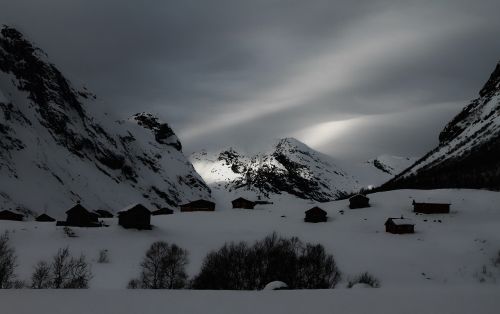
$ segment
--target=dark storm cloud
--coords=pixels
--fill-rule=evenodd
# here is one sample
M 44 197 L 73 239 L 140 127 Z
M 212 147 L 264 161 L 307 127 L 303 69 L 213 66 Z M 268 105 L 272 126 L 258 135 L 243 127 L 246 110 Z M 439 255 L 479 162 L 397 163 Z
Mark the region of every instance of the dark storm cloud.
M 235 144 L 257 149 L 277 137 L 294 136 L 323 151 L 341 157 L 356 155 L 360 160 L 384 153 L 407 155 L 420 155 L 436 143 L 437 133 L 477 92 L 500 57 L 500 43 L 497 39 L 500 26 L 497 1 L 359 1 L 304 1 L 300 0 L 218 1 L 120 1 L 16 0 L 3 3 L 0 12 L 0 22 L 16 26 L 42 47 L 73 82 L 86 85 L 122 116 L 144 110 L 156 112 L 174 127 L 188 151 Z

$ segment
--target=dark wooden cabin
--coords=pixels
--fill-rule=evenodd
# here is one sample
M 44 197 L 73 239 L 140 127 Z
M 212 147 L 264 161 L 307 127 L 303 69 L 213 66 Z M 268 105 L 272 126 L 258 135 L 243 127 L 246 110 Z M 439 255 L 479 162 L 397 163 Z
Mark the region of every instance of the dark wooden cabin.
M 349 207 L 352 209 L 369 207 L 369 198 L 366 196 L 361 194 L 357 194 L 349 198 Z
M 313 207 L 305 212 L 305 216 L 304 221 L 307 222 L 315 223 L 322 222 L 326 222 L 327 220 L 327 212 L 322 209 L 318 207 Z
M 119 223 L 122 227 L 127 228 L 133 228 L 141 230 L 149 230 L 152 228 L 151 223 L 151 211 L 141 204 L 133 205 L 118 213 Z
M 40 222 L 55 222 L 56 220 L 48 215 L 44 213 L 45 214 L 42 214 L 35 218 L 35 221 Z
M 4 211 L 0 211 L 0 220 L 4 220 L 19 221 L 23 221 L 24 216 L 22 214 L 18 214 L 8 210 L 2 210 Z
M 450 213 L 450 205 L 452 204 L 446 203 L 418 203 L 414 201 L 413 202 L 414 212 L 418 213 L 429 214 L 439 214 L 441 213 L 446 214 Z
M 388 218 L 385 223 L 386 232 L 396 234 L 401 234 L 414 233 L 414 228 L 415 224 L 409 219 L 401 217 L 402 218 Z
M 169 215 L 174 213 L 174 210 L 165 207 L 163 208 L 162 208 L 152 212 L 152 215 L 156 216 L 157 215 Z
M 66 212 L 67 216 L 66 221 L 58 221 L 57 224 L 59 226 L 64 226 L 85 227 L 97 227 L 101 226 L 98 220 L 99 216 L 95 213 L 90 212 L 79 203 L 73 207 Z
M 100 209 L 98 210 L 96 210 L 95 213 L 99 215 L 100 218 L 112 218 L 115 216 L 110 212 L 106 210 Z
M 210 201 L 200 199 L 183 205 L 180 205 L 181 212 L 206 211 L 214 211 L 215 209 L 215 203 Z
M 248 200 L 242 197 L 239 197 L 231 202 L 233 208 L 251 209 L 255 209 L 254 208 L 256 204 L 255 202 Z

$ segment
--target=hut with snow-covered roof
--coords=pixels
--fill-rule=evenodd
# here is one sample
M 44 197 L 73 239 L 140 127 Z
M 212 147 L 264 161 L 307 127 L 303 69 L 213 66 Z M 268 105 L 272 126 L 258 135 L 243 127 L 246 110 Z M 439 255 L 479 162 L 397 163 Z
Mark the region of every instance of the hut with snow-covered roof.
M 164 207 L 162 208 L 152 212 L 152 215 L 156 216 L 157 215 L 169 215 L 174 213 L 174 210 L 169 208 Z
M 312 223 L 325 222 L 327 221 L 327 212 L 320 208 L 316 206 L 306 211 L 304 221 Z
M 56 221 L 55 219 L 44 213 L 45 214 L 42 214 L 35 218 L 35 221 L 40 222 L 52 222 Z
M 180 205 L 181 212 L 206 211 L 214 211 L 215 209 L 215 203 L 207 200 L 200 199 L 186 204 Z
M 0 212 L 0 220 L 5 220 L 18 221 L 22 221 L 24 217 L 22 214 L 15 213 L 9 210 L 4 210 Z
M 386 232 L 396 234 L 401 234 L 414 233 L 414 227 L 415 225 L 411 219 L 400 217 L 402 218 L 388 218 L 385 223 Z
M 56 225 L 60 226 L 87 227 L 97 227 L 101 226 L 98 220 L 99 216 L 95 213 L 89 211 L 78 202 L 76 205 L 69 209 L 66 213 L 67 216 L 66 221 L 58 221 Z
M 369 207 L 369 198 L 366 196 L 362 194 L 357 194 L 349 198 L 349 207 L 352 209 Z
M 432 214 L 437 214 L 442 213 L 446 214 L 450 213 L 450 205 L 452 204 L 446 203 L 433 203 L 415 202 L 415 200 L 414 199 L 412 203 L 414 210 L 415 213 Z
M 142 230 L 149 230 L 152 228 L 151 223 L 151 211 L 141 204 L 134 204 L 125 208 L 118 213 L 119 223 L 122 227 L 127 228 L 132 228 Z
M 251 209 L 255 209 L 254 208 L 256 204 L 255 202 L 249 200 L 242 197 L 238 197 L 231 202 L 233 208 Z

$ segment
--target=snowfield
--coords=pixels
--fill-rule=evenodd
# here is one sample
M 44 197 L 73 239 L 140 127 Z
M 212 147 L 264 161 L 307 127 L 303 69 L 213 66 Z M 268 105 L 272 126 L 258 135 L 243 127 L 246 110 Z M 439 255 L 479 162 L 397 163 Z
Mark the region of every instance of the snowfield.
M 318 314 L 343 309 L 341 313 L 362 313 L 365 306 L 373 313 L 498 313 L 500 289 L 500 265 L 495 266 L 494 261 L 500 250 L 500 193 L 480 190 L 400 190 L 369 195 L 372 208 L 349 209 L 347 200 L 319 204 L 285 195 L 273 198 L 273 205 L 258 205 L 255 210 L 230 209 L 230 203 L 219 201 L 215 212 L 194 212 L 152 217 L 153 231 L 126 230 L 117 225 L 117 219 L 104 219 L 111 226 L 102 228 L 72 228 L 79 237 L 67 238 L 62 228 L 50 223 L 0 221 L 0 231 L 8 230 L 18 258 L 18 274 L 20 279 L 29 280 L 35 264 L 41 259 L 48 260 L 61 247 L 69 246 L 74 255 L 85 254 L 92 264 L 93 277 L 88 291 L 0 291 L 0 302 L 7 305 L 8 313 L 31 313 L 34 308 L 53 309 L 63 299 L 80 313 L 113 313 L 149 313 L 172 306 L 179 313 L 309 313 L 313 307 Z M 274 231 L 284 236 L 297 236 L 303 241 L 323 244 L 328 252 L 333 254 L 344 277 L 336 289 L 324 291 L 277 291 L 243 292 L 179 291 L 130 291 L 124 290 L 129 280 L 139 275 L 139 265 L 147 249 L 153 241 L 161 240 L 177 244 L 189 251 L 188 274 L 193 275 L 199 271 L 204 256 L 211 250 L 219 248 L 227 241 L 254 241 L 260 239 Z M 418 201 L 444 201 L 452 203 L 451 214 L 416 215 L 412 212 L 411 199 Z M 402 217 L 414 220 L 416 234 L 394 235 L 385 232 L 384 223 L 388 217 Z M 380 280 L 381 289 L 346 289 L 348 279 L 366 270 Z M 313 224 L 303 222 L 304 211 L 317 204 L 328 212 L 329 222 Z M 96 263 L 100 249 L 109 250 L 110 264 Z M 95 299 L 95 306 L 86 303 L 88 299 Z M 59 313 L 67 313 L 61 308 Z

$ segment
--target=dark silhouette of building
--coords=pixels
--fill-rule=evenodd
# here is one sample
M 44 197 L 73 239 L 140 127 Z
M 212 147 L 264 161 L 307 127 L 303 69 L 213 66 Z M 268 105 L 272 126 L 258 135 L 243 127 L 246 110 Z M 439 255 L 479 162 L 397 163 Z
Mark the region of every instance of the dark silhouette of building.
M 231 202 L 233 208 L 251 209 L 255 209 L 254 208 L 256 204 L 255 202 L 248 200 L 242 197 L 239 197 Z
M 95 213 L 90 212 L 79 203 L 78 203 L 66 212 L 67 216 L 66 221 L 58 221 L 56 226 L 64 226 L 85 227 L 97 227 L 101 226 L 98 220 L 99 216 Z
M 304 221 L 307 222 L 315 223 L 320 222 L 326 222 L 327 220 L 327 212 L 322 209 L 318 207 L 313 207 L 305 212 L 305 216 Z
M 114 216 L 111 212 L 101 209 L 97 210 L 94 212 L 99 215 L 100 218 L 113 218 Z
M 386 231 L 386 232 L 395 234 L 399 234 L 414 233 L 414 228 L 415 224 L 409 219 L 401 217 L 402 218 L 388 218 L 385 223 Z
M 24 217 L 22 214 L 18 214 L 8 210 L 4 210 L 0 212 L 0 220 L 5 220 L 18 221 L 22 221 Z
M 156 216 L 157 215 L 169 215 L 174 213 L 174 210 L 164 207 L 165 208 L 162 208 L 158 210 L 152 212 L 152 215 Z
M 361 194 L 357 194 L 349 198 L 349 207 L 352 209 L 369 207 L 369 198 L 366 196 Z
M 38 222 L 55 222 L 56 220 L 48 215 L 44 213 L 44 214 L 39 215 L 35 220 Z
M 214 211 L 215 209 L 215 203 L 207 200 L 200 199 L 183 205 L 180 205 L 181 212 L 206 211 Z
M 133 228 L 141 230 L 146 229 L 144 230 L 149 230 L 152 228 L 151 223 L 151 211 L 141 204 L 136 204 L 118 213 L 119 223 L 122 227 L 127 228 Z
M 429 214 L 450 213 L 450 205 L 452 204 L 446 203 L 418 203 L 414 201 L 413 202 L 414 212 L 418 213 Z

